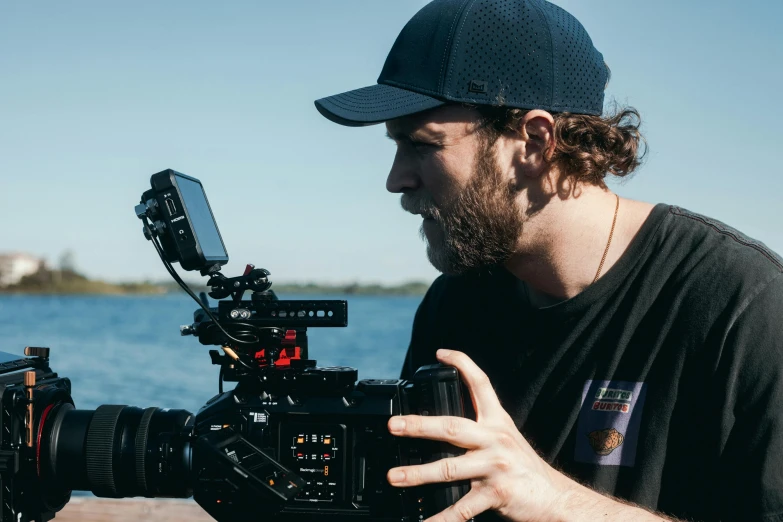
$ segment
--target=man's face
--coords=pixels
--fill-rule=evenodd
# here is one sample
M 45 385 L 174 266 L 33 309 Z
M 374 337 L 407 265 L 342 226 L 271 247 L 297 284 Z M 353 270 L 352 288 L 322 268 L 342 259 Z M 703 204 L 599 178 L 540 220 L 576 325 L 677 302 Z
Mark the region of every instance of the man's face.
M 475 111 L 457 106 L 448 106 L 386 123 L 388 134 L 397 144 L 397 153 L 387 181 L 387 190 L 401 194 L 402 209 L 424 217 L 421 232 L 427 243 L 428 258 L 435 268 L 444 273 L 457 274 L 505 262 L 513 253 L 522 230 L 523 219 L 515 204 L 514 181 L 498 163 L 495 149 L 478 129 L 479 120 Z

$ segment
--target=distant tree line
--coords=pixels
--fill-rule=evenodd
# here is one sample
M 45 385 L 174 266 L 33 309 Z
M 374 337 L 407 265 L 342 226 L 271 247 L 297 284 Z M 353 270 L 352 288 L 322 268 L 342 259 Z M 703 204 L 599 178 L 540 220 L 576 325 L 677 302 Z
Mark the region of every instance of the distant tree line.
M 50 269 L 43 264 L 37 272 L 25 276 L 17 283 L 0 289 L 2 293 L 64 294 L 159 294 L 166 293 L 166 289 L 162 286 L 149 283 L 125 283 L 115 284 L 91 279 L 71 268 L 65 269 Z
M 73 269 L 52 269 L 42 266 L 36 273 L 25 276 L 16 284 L 0 288 L 0 293 L 68 294 L 161 294 L 182 292 L 181 288 L 174 282 L 157 283 L 147 282 L 113 283 L 93 280 Z M 366 284 L 354 283 L 347 284 L 289 283 L 274 284 L 272 288 L 282 299 L 292 295 L 422 295 L 427 291 L 430 283 L 420 282 L 409 282 L 397 285 Z M 197 293 L 211 290 L 201 282 L 188 283 L 191 290 Z

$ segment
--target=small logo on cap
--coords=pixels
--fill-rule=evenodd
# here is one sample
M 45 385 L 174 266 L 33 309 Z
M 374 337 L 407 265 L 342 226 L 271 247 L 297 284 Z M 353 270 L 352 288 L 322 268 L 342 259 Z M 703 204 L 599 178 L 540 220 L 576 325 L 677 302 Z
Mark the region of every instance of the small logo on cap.
M 487 92 L 487 81 L 471 80 L 469 87 L 469 92 L 473 93 L 486 94 Z

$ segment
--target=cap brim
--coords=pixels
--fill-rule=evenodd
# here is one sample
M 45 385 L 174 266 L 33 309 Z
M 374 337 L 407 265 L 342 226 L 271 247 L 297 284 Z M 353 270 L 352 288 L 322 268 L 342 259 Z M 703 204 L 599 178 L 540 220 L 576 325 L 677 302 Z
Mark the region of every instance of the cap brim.
M 379 84 L 320 99 L 315 101 L 316 107 L 321 114 L 333 122 L 347 126 L 366 126 L 380 123 L 437 107 L 446 104 L 442 100 L 403 89 L 387 85 Z

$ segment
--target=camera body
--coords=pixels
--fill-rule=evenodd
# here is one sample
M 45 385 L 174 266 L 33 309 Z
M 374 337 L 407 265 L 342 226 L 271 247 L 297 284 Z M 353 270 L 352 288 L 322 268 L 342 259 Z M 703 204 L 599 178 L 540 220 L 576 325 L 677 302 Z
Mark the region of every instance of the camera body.
M 431 517 L 456 502 L 468 489 L 468 483 L 435 484 L 412 488 L 393 488 L 385 478 L 391 467 L 420 464 L 459 455 L 464 451 L 442 442 L 393 437 L 386 426 L 393 415 L 464 416 L 460 381 L 456 369 L 438 364 L 421 367 L 411 379 L 358 379 L 357 369 L 345 367 L 319 367 L 308 355 L 308 327 L 345 327 L 348 319 L 347 302 L 340 300 L 279 300 L 272 289 L 268 271 L 249 265 L 241 276 L 229 278 L 219 272 L 229 259 L 200 181 L 169 169 L 154 175 L 135 210 L 168 272 L 199 305 L 192 324 L 181 327 L 181 335 L 195 335 L 201 344 L 221 347 L 209 352 L 212 364 L 219 366 L 218 393 L 194 415 L 188 411 L 103 404 L 95 410 L 76 410 L 71 396 L 71 382 L 50 370 L 48 348 L 25 348 L 26 359 L 0 354 L 0 522 L 48 521 L 68 502 L 72 490 L 88 490 L 101 497 L 191 497 L 217 521 L 252 519 L 287 522 L 355 520 L 411 522 Z M 211 308 L 206 293 L 197 298 L 170 265 L 175 262 L 208 277 L 209 296 L 219 301 Z M 236 382 L 234 389 L 223 391 L 224 382 Z
M 254 292 L 252 300 L 221 300 L 210 318 L 203 309 L 194 313 L 194 324 L 182 327 L 183 335 L 196 335 L 202 344 L 222 346 L 229 341 L 229 333 L 254 338 L 244 349 L 256 364 L 248 367 L 215 350 L 210 352 L 213 364 L 221 365 L 222 379 L 239 383 L 233 390 L 213 397 L 197 414 L 195 424 L 196 438 L 208 433 L 216 441 L 224 431 L 226 440 L 238 434 L 256 450 L 245 457 L 266 467 L 262 474 L 244 466 L 237 472 L 234 462 L 225 461 L 221 469 L 202 464 L 198 456 L 210 452 L 193 451 L 193 463 L 200 480 L 194 484 L 194 499 L 217 520 L 234 520 L 257 509 L 259 494 L 251 495 L 241 486 L 247 482 L 246 474 L 270 476 L 269 460 L 280 465 L 289 480 L 293 475 L 303 480 L 296 493 L 282 500 L 271 492 L 261 492 L 268 510 L 277 510 L 271 519 L 294 522 L 314 520 L 334 521 L 361 519 L 384 521 L 423 520 L 447 508 L 468 491 L 466 483 L 438 485 L 404 489 L 390 487 L 385 474 L 392 467 L 418 464 L 458 455 L 461 451 L 445 443 L 394 437 L 386 429 L 390 416 L 404 414 L 463 416 L 463 403 L 457 370 L 438 364 L 421 367 L 410 380 L 390 379 L 366 379 L 357 382 L 358 370 L 347 367 L 316 367 L 316 361 L 308 359 L 307 326 L 333 327 L 347 325 L 347 303 L 343 301 L 278 300 L 268 289 Z M 249 268 L 244 276 L 230 280 L 214 274 L 210 282 L 216 296 L 227 289 L 246 286 L 265 289 L 267 272 Z M 214 318 L 222 324 L 223 330 L 215 327 Z
M 196 433 L 222 432 L 236 433 L 306 482 L 299 493 L 284 504 L 273 519 L 292 522 L 318 520 L 339 521 L 365 518 L 380 521 L 418 520 L 430 517 L 457 501 L 463 492 L 464 485 L 448 485 L 403 489 L 390 487 L 385 473 L 394 466 L 416 464 L 456 454 L 454 448 L 442 443 L 393 437 L 387 430 L 389 416 L 403 414 L 440 415 L 457 415 L 461 413 L 458 376 L 453 368 L 433 365 L 419 369 L 410 381 L 394 379 L 368 379 L 346 386 L 334 374 L 351 381 L 356 371 L 344 368 L 310 368 L 312 383 L 298 389 L 277 393 L 251 381 L 241 381 L 234 390 L 215 396 L 197 413 L 195 427 Z M 259 509 L 259 500 L 243 494 L 241 484 L 248 470 L 232 473 L 224 469 L 201 472 L 194 486 L 194 499 L 217 520 L 238 520 Z M 198 461 L 199 452 L 194 450 L 194 469 L 208 469 Z

